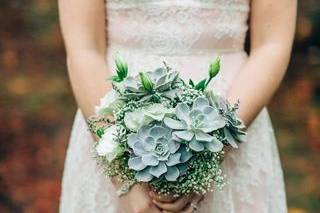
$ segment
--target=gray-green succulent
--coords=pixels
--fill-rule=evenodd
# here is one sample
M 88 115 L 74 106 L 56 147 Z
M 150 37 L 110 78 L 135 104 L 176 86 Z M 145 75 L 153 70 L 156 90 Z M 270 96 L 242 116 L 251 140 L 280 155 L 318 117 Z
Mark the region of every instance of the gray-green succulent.
M 189 148 L 197 152 L 203 151 L 206 148 L 213 152 L 218 152 L 223 149 L 223 145 L 213 133 L 214 131 L 222 128 L 226 125 L 226 121 L 224 119 L 214 107 L 210 106 L 208 99 L 204 97 L 198 97 L 194 102 L 191 108 L 186 103 L 179 103 L 176 108 L 176 119 L 165 117 L 164 122 L 169 128 L 177 130 L 172 133 L 175 137 L 175 140 L 189 144 Z
M 133 152 L 128 161 L 128 167 L 136 171 L 135 178 L 139 181 L 146 182 L 151 181 L 154 177 L 158 178 L 162 176 L 169 181 L 176 181 L 178 177 L 185 173 L 186 167 L 183 163 L 187 162 L 192 157 L 192 153 L 186 148 L 186 146 L 173 140 L 172 135 L 172 130 L 158 122 L 151 125 L 141 127 L 137 133 L 130 134 L 128 137 L 128 144 Z
M 243 142 L 246 140 L 245 135 L 246 137 L 246 132 L 244 131 L 245 127 L 244 123 L 239 119 L 236 113 L 236 111 L 238 108 L 239 103 L 237 103 L 233 106 L 225 99 L 220 96 L 214 95 L 213 91 L 208 91 L 206 94 L 210 103 L 218 109 L 221 115 L 222 115 L 226 122 L 226 126 L 223 130 L 226 143 L 230 145 L 234 148 L 238 148 L 237 142 Z
M 179 88 L 174 86 L 179 81 L 179 77 L 178 72 L 169 70 L 164 67 L 160 67 L 153 71 L 142 73 L 142 72 L 137 75 L 133 77 L 131 76 L 127 77 L 124 81 L 120 83 L 114 82 L 114 86 L 126 97 L 132 99 L 136 99 L 143 98 L 144 101 L 152 97 L 158 97 L 158 98 L 162 97 L 173 98 L 180 92 L 181 92 Z

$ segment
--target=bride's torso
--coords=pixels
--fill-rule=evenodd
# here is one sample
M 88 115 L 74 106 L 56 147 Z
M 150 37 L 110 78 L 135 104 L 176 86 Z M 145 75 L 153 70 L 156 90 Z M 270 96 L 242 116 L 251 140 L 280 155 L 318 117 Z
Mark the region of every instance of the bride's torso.
M 180 71 L 182 77 L 200 79 L 207 76 L 208 65 L 217 54 L 222 57 L 222 69 L 213 85 L 216 91 L 226 92 L 232 81 L 247 59 L 247 55 L 243 50 L 247 27 L 247 19 L 249 11 L 249 0 L 107 0 L 107 28 L 108 44 L 107 61 L 110 69 L 114 70 L 113 56 L 118 51 L 128 62 L 130 73 L 151 69 L 161 64 L 163 59 L 171 66 Z M 248 212 L 260 212 L 283 213 L 287 212 L 286 207 L 281 169 L 277 153 L 273 132 L 267 111 L 264 109 L 249 128 L 248 133 L 248 141 L 242 144 L 236 152 L 230 151 L 223 162 L 223 168 L 229 184 L 222 191 L 216 190 L 212 199 L 210 193 L 202 203 L 198 213 L 214 212 L 233 213 Z M 88 131 L 86 123 L 80 111 L 78 111 L 73 130 L 67 156 L 63 182 L 60 213 L 79 212 L 93 213 L 102 212 L 117 212 L 117 199 L 113 186 L 99 173 L 90 151 L 92 137 Z
M 167 63 L 180 71 L 182 76 L 199 79 L 205 76 L 209 63 L 216 55 L 220 55 L 223 60 L 223 66 L 222 73 L 219 80 L 221 87 L 227 87 L 226 80 L 231 80 L 234 75 L 236 66 L 238 71 L 240 66 L 244 62 L 246 55 L 243 50 L 247 28 L 247 21 L 249 9 L 249 0 L 106 0 L 108 52 L 108 60 L 111 70 L 113 67 L 113 58 L 115 53 L 118 52 L 128 61 L 131 72 L 137 72 L 143 69 L 151 69 L 161 64 L 164 59 Z

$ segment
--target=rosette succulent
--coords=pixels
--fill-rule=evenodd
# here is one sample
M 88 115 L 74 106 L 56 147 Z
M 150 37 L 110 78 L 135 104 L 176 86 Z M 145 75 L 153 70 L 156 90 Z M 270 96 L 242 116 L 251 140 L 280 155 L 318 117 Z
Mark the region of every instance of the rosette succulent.
M 134 77 L 129 77 L 119 84 L 114 82 L 114 86 L 119 89 L 118 90 L 122 91 L 123 95 L 129 98 L 133 99 L 137 98 L 141 98 L 145 95 L 144 99 L 147 99 L 151 97 L 155 97 L 164 96 L 169 98 L 173 98 L 180 90 L 172 87 L 177 83 L 178 79 L 178 72 L 169 70 L 166 68 L 162 67 L 155 70 L 144 73 L 140 73 Z
M 164 123 L 170 128 L 175 130 L 173 134 L 176 140 L 182 142 L 187 143 L 191 149 L 197 152 L 203 151 L 206 148 L 212 152 L 218 152 L 222 150 L 223 146 L 219 139 L 212 134 L 216 130 L 223 128 L 226 124 L 226 121 L 224 119 L 214 107 L 210 106 L 208 99 L 204 97 L 198 97 L 194 102 L 191 108 L 186 103 L 179 103 L 176 108 L 176 115 L 177 119 L 174 119 L 167 117 L 164 119 Z
M 188 161 L 192 156 L 192 155 L 183 144 L 177 142 L 172 139 L 172 130 L 165 126 L 158 123 L 155 124 L 141 127 L 137 133 L 130 134 L 128 137 L 128 144 L 133 152 L 131 157 L 129 158 L 128 163 L 129 168 L 135 170 L 136 172 L 135 178 L 139 181 L 146 182 L 151 181 L 154 177 L 158 178 L 162 176 L 169 181 L 176 181 L 178 177 L 184 174 L 186 170 L 186 166 L 184 163 Z
M 239 106 L 239 103 L 237 103 L 233 106 L 225 99 L 219 96 L 215 96 L 212 91 L 211 91 L 206 94 L 211 104 L 215 106 L 219 109 L 220 113 L 225 119 L 227 124 L 224 129 L 223 129 L 226 142 L 232 146 L 233 148 L 237 148 L 238 146 L 236 142 L 243 142 L 246 140 L 245 135 L 246 137 L 246 132 L 244 131 L 245 127 L 244 123 L 241 121 L 237 115 L 237 111 Z
M 208 98 L 209 102 L 217 108 L 222 116 L 225 118 L 226 124 L 225 128 L 223 129 L 226 142 L 232 146 L 233 148 L 237 148 L 238 146 L 236 142 L 244 142 L 245 140 L 246 132 L 244 131 L 245 127 L 243 123 L 238 117 L 236 113 L 239 104 L 237 103 L 233 106 L 225 99 L 219 96 L 214 95 L 212 91 L 208 91 L 206 95 Z

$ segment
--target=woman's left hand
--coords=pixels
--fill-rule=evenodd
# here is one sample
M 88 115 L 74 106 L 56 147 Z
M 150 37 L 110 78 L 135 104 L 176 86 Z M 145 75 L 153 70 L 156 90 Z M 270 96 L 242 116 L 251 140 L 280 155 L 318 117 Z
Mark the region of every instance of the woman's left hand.
M 177 198 L 169 197 L 171 196 L 162 197 L 151 191 L 150 195 L 153 200 L 153 203 L 159 208 L 163 210 L 163 212 L 167 213 L 176 212 L 191 213 L 197 210 L 199 204 L 203 198 L 203 196 L 195 194 L 187 195 Z

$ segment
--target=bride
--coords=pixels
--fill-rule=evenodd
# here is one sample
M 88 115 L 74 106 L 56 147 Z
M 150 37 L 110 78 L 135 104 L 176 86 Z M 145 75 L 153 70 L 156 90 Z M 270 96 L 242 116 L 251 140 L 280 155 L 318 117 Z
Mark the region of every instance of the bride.
M 59 0 L 60 19 L 67 52 L 67 63 L 72 86 L 79 108 L 75 120 L 67 153 L 63 178 L 60 212 L 64 213 L 81 212 L 90 213 L 111 212 L 195 212 L 234 213 L 283 213 L 287 211 L 283 177 L 273 130 L 268 113 L 265 107 L 279 85 L 286 71 L 290 55 L 295 25 L 297 1 L 292 0 L 108 0 Z M 104 177 L 97 168 L 91 152 L 93 140 L 86 125 L 85 119 L 92 114 L 99 101 L 112 86 L 106 80 L 114 70 L 113 58 L 115 53 L 119 53 L 128 63 L 131 73 L 147 70 L 157 67 L 164 60 L 172 67 L 180 71 L 183 78 L 203 79 L 206 75 L 209 64 L 217 54 L 222 58 L 222 69 L 212 88 L 233 102 L 241 100 L 239 115 L 248 127 L 247 142 L 242 144 L 238 150 L 228 152 L 223 163 L 223 169 L 228 181 L 227 186 L 203 197 L 193 196 L 183 196 L 176 200 L 155 195 L 144 185 L 136 184 L 128 194 L 118 198 L 115 192 L 119 184 Z M 248 27 L 250 31 L 250 55 L 244 51 L 244 42 Z

